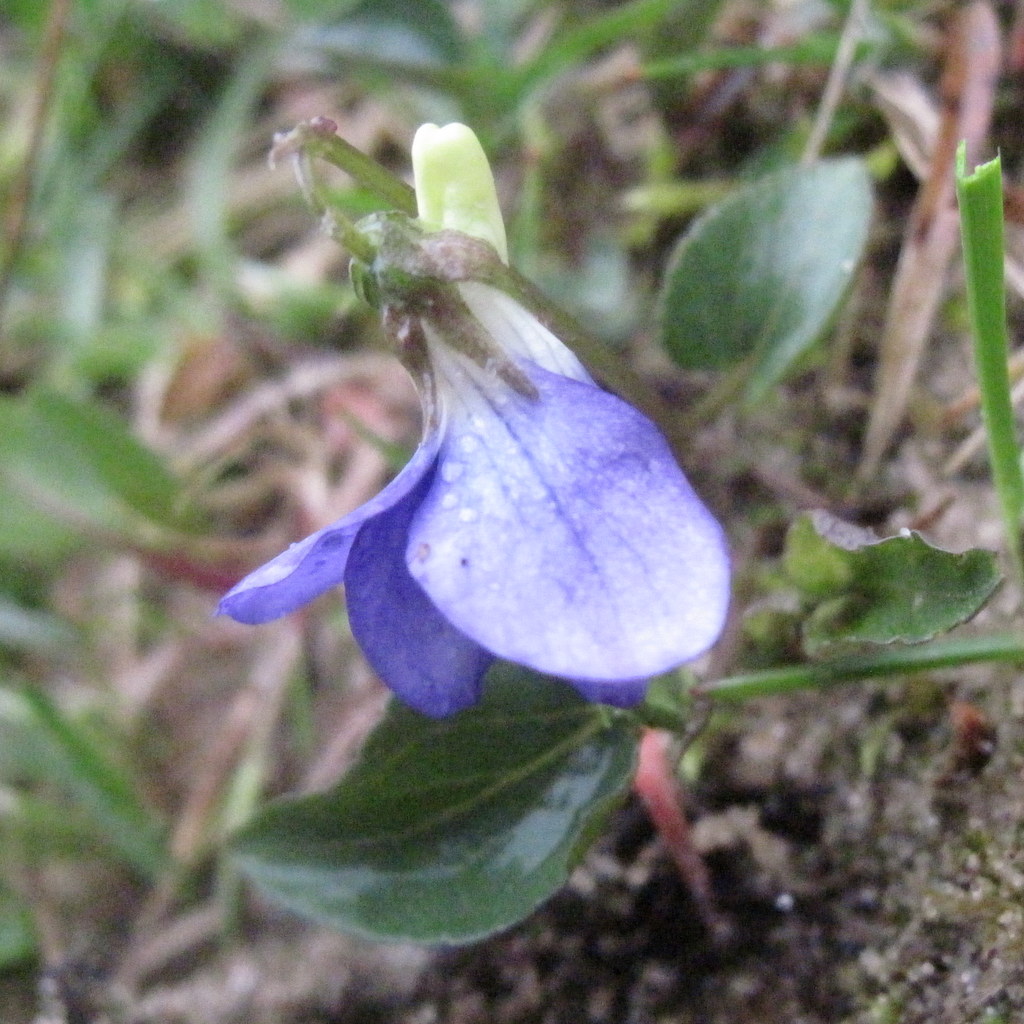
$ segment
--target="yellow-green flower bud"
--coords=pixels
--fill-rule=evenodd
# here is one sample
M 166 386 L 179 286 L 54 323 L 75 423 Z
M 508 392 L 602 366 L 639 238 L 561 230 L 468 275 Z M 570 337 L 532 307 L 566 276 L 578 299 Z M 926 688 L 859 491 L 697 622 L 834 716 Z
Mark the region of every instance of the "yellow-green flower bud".
M 432 124 L 421 125 L 413 139 L 411 153 L 419 218 L 425 230 L 456 230 L 492 244 L 504 262 L 508 261 L 506 236 L 493 177 L 487 158 L 475 134 L 464 124 L 453 123 L 442 127 Z

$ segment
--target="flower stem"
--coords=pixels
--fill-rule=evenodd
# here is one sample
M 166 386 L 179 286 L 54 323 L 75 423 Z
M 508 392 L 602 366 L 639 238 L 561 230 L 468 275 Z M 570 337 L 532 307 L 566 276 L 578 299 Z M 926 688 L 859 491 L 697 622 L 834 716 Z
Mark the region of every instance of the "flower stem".
M 740 674 L 695 686 L 692 692 L 714 700 L 738 701 L 810 688 L 821 688 L 873 678 L 955 667 L 982 662 L 1005 662 L 1024 665 L 1024 638 L 1017 634 L 997 635 L 938 641 L 901 648 L 885 648 L 878 651 L 809 664 L 789 666 Z
M 376 250 L 372 243 L 362 234 L 350 220 L 325 204 L 314 203 L 314 207 L 321 216 L 321 230 L 329 237 L 347 250 L 354 257 L 366 265 L 372 264 L 376 256 Z
M 728 924 L 717 909 L 710 871 L 694 844 L 692 830 L 684 810 L 685 796 L 669 752 L 672 738 L 669 732 L 648 728 L 643 731 L 640 742 L 637 768 L 633 786 L 635 792 L 644 804 L 653 823 L 675 864 L 694 901 L 699 916 L 714 939 L 721 941 L 728 936 Z
M 348 173 L 365 187 L 377 194 L 387 206 L 413 217 L 418 213 L 416 194 L 412 188 L 336 134 L 337 125 L 327 117 L 317 117 L 275 137 L 270 161 L 290 157 L 306 200 L 321 217 L 323 230 L 363 263 L 371 264 L 376 254 L 374 246 L 361 231 L 332 204 L 313 162 L 319 158 Z M 544 296 L 526 277 L 498 260 L 482 279 L 511 295 L 536 314 L 542 322 L 561 338 L 602 381 L 657 422 L 678 454 L 685 452 L 690 431 L 682 416 L 615 353 L 589 336 L 572 318 Z
M 337 125 L 327 117 L 318 117 L 300 123 L 292 130 L 275 136 L 270 156 L 271 164 L 282 158 L 290 158 L 303 193 L 310 205 L 321 217 L 323 230 L 352 254 L 365 263 L 372 263 L 377 251 L 350 219 L 341 214 L 329 200 L 323 182 L 315 168 L 314 160 L 321 159 L 347 173 L 361 185 L 377 195 L 385 205 L 413 216 L 417 213 L 415 193 L 411 187 L 336 134 Z
M 1005 303 L 1002 176 L 999 156 L 967 175 L 966 171 L 966 145 L 962 142 L 957 153 L 956 187 L 959 204 L 969 312 L 974 340 L 974 354 L 981 397 L 981 403 L 994 481 L 1001 507 L 1009 554 L 1019 583 L 1024 584 L 1024 562 L 1021 545 L 1021 527 L 1024 520 L 1024 487 L 1010 391 Z
M 283 156 L 303 154 L 309 159 L 322 159 L 348 174 L 360 184 L 381 198 L 384 205 L 414 216 L 417 211 L 416 197 L 412 188 L 373 159 L 360 151 L 338 135 L 336 123 L 327 117 L 319 116 L 308 121 L 300 122 L 293 130 L 275 135 L 271 154 L 271 163 Z M 305 189 L 308 182 L 299 179 Z
M 349 174 L 361 184 L 379 196 L 387 206 L 413 216 L 417 213 L 416 197 L 413 188 L 387 170 L 375 160 L 367 156 L 336 134 L 319 133 L 310 141 L 308 151 L 311 156 L 320 158 Z

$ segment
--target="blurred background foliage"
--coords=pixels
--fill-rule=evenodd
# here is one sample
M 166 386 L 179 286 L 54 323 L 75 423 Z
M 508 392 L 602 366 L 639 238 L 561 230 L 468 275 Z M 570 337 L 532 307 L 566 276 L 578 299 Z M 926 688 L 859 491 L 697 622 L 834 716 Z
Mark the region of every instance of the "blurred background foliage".
M 217 861 L 218 842 L 271 790 L 321 786 L 341 772 L 385 699 L 349 639 L 338 597 L 257 634 L 209 617 L 219 592 L 282 545 L 366 499 L 417 436 L 417 401 L 348 286 L 344 254 L 320 236 L 288 170 L 266 165 L 272 135 L 316 114 L 333 118 L 343 137 L 405 176 L 410 135 L 421 121 L 467 121 L 495 161 L 516 264 L 674 401 L 691 402 L 719 378 L 706 368 L 680 375 L 651 340 L 660 278 L 673 243 L 691 217 L 744 182 L 797 161 L 806 148 L 852 5 L 844 0 L 737 2 L 730 0 L 463 0 L 7 0 L 0 22 L 0 606 L 0 969 L 16 973 L 108 948 L 128 990 L 167 952 L 152 947 L 166 926 L 213 904 L 215 932 L 238 896 L 231 872 Z M 850 87 L 824 126 L 823 153 L 864 155 L 891 208 L 905 213 L 910 183 L 896 126 L 925 116 L 911 106 L 895 117 L 871 84 L 893 68 L 933 85 L 952 4 L 883 0 L 866 6 L 847 66 Z M 744 551 L 785 518 L 786 486 L 751 503 L 741 485 L 758 450 L 711 446 L 717 464 L 692 467 L 720 510 L 744 510 L 730 528 Z M 849 442 L 839 434 L 827 452 L 807 424 L 780 417 L 772 441 L 808 458 L 793 481 L 836 493 L 850 470 Z M 797 368 L 832 375 L 858 330 L 840 321 L 841 356 L 819 352 Z M 354 213 L 374 210 L 377 200 L 338 176 L 335 200 Z M 888 222 L 876 244 L 892 256 L 898 229 Z M 139 956 L 121 958 L 125 938 Z

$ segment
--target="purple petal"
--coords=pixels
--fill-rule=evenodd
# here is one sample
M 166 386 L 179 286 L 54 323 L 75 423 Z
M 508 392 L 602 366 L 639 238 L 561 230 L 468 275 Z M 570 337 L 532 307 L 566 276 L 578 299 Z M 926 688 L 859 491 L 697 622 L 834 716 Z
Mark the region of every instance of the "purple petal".
M 651 679 L 644 677 L 639 679 L 629 680 L 590 680 L 570 679 L 565 681 L 579 692 L 587 701 L 608 704 L 624 708 L 632 707 L 642 702 Z
M 603 701 L 636 702 L 641 680 L 701 654 L 718 638 L 727 609 L 729 588 L 728 556 L 721 528 L 690 488 L 661 435 L 649 420 L 616 397 L 594 386 L 525 366 L 541 397 L 536 402 L 510 392 L 500 394 L 463 378 L 454 397 L 435 481 L 412 523 L 406 555 L 413 576 L 454 626 L 495 654 L 551 674 L 591 682 L 622 680 L 621 688 L 597 687 Z
M 404 560 L 410 522 L 433 481 L 429 473 L 401 500 L 365 524 L 352 544 L 345 579 L 350 626 L 356 639 L 374 670 L 405 703 L 431 717 L 444 717 L 477 702 L 482 678 L 494 657 L 451 625 L 410 575 Z
M 427 476 L 433 467 L 439 444 L 439 438 L 433 433 L 426 437 L 404 469 L 376 496 L 348 515 L 297 543 L 241 580 L 220 601 L 217 611 L 245 624 L 260 624 L 292 612 L 343 581 L 350 549 L 361 526 L 399 501 Z

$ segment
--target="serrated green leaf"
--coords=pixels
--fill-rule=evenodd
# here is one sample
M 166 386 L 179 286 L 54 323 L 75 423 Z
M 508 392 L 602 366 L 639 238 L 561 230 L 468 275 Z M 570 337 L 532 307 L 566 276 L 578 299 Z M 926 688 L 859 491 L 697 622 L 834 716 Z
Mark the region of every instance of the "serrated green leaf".
M 326 793 L 277 801 L 269 806 L 233 843 L 239 865 L 262 889 L 291 908 L 337 928 L 376 939 L 455 943 L 471 941 L 518 922 L 564 882 L 585 845 L 623 794 L 632 774 L 636 741 L 631 727 L 607 723 L 605 714 L 560 683 L 504 664 L 491 671 L 482 704 L 443 721 L 431 721 L 394 702 L 368 743 L 362 761 L 337 787 Z
M 841 538 L 836 535 L 836 526 L 840 521 L 821 513 L 812 512 L 798 516 L 791 525 L 787 534 L 783 556 L 783 566 L 788 576 L 804 594 L 811 598 L 823 598 L 837 594 L 852 583 L 854 572 L 849 555 L 851 548 L 849 539 L 853 534 Z M 853 548 L 878 540 L 868 531 L 859 531 L 859 544 L 852 544 Z M 842 523 L 852 531 L 859 529 Z
M 879 541 L 864 531 L 819 512 L 799 518 L 790 530 L 784 560 L 788 574 L 814 604 L 803 625 L 804 645 L 813 655 L 835 645 L 925 642 L 975 616 L 1000 583 L 996 557 L 990 552 L 975 548 L 958 555 L 930 545 L 918 534 L 911 532 Z
M 758 401 L 807 353 L 827 328 L 849 285 L 864 248 L 871 212 L 870 182 L 863 162 L 854 157 L 783 169 L 730 196 L 699 218 L 676 246 L 666 274 L 661 302 L 662 339 L 672 359 L 685 368 L 721 368 L 749 358 L 752 368 L 746 386 L 747 401 Z

